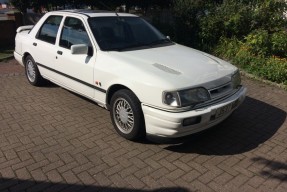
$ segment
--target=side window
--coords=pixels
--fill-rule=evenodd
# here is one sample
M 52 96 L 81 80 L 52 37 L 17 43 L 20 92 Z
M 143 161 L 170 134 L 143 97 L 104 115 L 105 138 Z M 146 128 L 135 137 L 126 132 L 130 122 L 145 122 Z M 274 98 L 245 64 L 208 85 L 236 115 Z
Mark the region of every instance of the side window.
M 72 45 L 80 44 L 84 44 L 88 45 L 89 49 L 89 52 L 91 52 L 92 48 L 92 46 L 88 35 L 85 29 L 84 25 L 80 19 L 69 17 L 68 16 L 65 20 L 62 32 L 60 39 L 60 46 L 65 48 L 70 49 Z
M 36 38 L 52 44 L 55 44 L 58 30 L 62 19 L 62 16 L 51 16 L 47 18 L 47 19 L 42 26 L 39 31 Z

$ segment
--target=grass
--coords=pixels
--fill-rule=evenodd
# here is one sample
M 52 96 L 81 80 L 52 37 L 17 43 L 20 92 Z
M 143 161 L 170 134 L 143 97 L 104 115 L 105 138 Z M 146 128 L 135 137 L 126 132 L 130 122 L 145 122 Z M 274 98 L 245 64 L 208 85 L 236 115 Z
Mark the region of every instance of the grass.
M 0 61 L 7 59 L 13 56 L 13 51 L 15 51 L 11 48 L 7 48 L 9 49 L 0 49 Z

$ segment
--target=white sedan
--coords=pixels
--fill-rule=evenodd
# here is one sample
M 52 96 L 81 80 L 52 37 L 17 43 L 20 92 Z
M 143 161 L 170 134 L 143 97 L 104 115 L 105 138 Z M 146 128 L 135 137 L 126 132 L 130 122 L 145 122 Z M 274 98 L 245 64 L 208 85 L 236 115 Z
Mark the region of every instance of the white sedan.
M 246 88 L 242 86 L 238 69 L 234 66 L 220 59 L 206 53 L 174 43 L 143 19 L 131 14 L 85 10 L 66 10 L 46 13 L 35 26 L 24 26 L 17 29 L 14 56 L 19 63 L 24 66 L 29 83 L 35 86 L 42 86 L 45 79 L 86 97 L 110 111 L 111 118 L 116 131 L 125 138 L 131 140 L 136 140 L 149 135 L 164 137 L 181 137 L 201 131 L 213 126 L 227 118 L 244 100 L 246 93 Z

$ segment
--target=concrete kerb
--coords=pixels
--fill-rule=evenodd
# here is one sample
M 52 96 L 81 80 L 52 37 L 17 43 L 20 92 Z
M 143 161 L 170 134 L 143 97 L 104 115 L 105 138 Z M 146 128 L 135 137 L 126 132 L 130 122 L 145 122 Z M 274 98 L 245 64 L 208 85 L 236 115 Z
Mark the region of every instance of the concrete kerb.
M 267 80 L 264 79 L 251 74 L 241 69 L 240 68 L 240 73 L 241 75 L 257 81 L 262 82 L 266 84 L 280 88 L 286 91 L 287 91 L 287 85 L 281 84 L 280 84 Z

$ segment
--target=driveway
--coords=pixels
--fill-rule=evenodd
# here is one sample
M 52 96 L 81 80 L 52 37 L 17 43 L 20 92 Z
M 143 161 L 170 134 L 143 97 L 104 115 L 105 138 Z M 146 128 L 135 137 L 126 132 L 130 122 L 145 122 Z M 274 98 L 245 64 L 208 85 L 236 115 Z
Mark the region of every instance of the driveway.
M 29 85 L 23 73 L 23 68 L 16 64 L 15 60 L 0 63 L 0 191 L 117 191 L 134 191 L 138 192 L 151 191 L 277 191 L 287 191 L 287 92 L 271 86 L 243 77 L 243 83 L 248 89 L 248 96 L 240 108 L 227 120 L 210 130 L 172 143 L 158 144 L 151 142 L 136 143 L 125 140 L 116 134 L 111 123 L 109 112 L 89 101 L 64 89 L 52 84 L 40 88 Z

